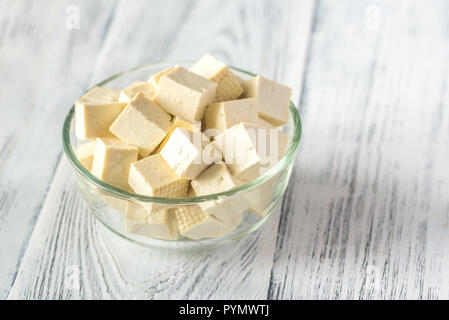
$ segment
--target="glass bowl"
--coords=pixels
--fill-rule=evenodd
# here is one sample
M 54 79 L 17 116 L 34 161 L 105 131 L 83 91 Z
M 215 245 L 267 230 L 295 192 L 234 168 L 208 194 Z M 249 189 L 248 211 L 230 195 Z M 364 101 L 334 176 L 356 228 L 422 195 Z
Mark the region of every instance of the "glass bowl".
M 75 172 L 82 193 L 89 209 L 103 225 L 124 238 L 149 247 L 178 248 L 214 246 L 241 238 L 256 230 L 264 224 L 280 205 L 290 177 L 292 168 L 301 137 L 301 125 L 299 113 L 295 105 L 290 100 L 290 118 L 289 123 L 280 129 L 289 136 L 289 142 L 285 154 L 277 163 L 261 176 L 254 180 L 224 192 L 202 196 L 187 198 L 164 198 L 145 196 L 132 193 L 114 187 L 100 180 L 90 173 L 79 161 L 75 153 L 76 147 L 80 142 L 75 135 L 75 128 L 74 105 L 70 110 L 65 120 L 63 128 L 63 145 L 65 153 Z M 251 209 L 244 211 L 242 221 L 233 231 L 220 237 L 195 240 L 183 237 L 177 240 L 162 240 L 151 238 L 128 232 L 125 226 L 125 214 L 126 206 L 135 203 L 143 205 L 153 203 L 171 208 L 185 206 L 191 207 L 211 203 L 223 203 L 230 204 L 229 208 L 247 199 L 251 200 Z M 99 86 L 113 88 L 125 88 L 136 80 L 146 81 L 151 75 L 176 64 L 187 68 L 191 66 L 193 62 L 165 62 L 141 66 L 113 76 L 96 85 Z M 230 67 L 235 75 L 245 80 L 256 75 L 252 73 L 236 68 Z

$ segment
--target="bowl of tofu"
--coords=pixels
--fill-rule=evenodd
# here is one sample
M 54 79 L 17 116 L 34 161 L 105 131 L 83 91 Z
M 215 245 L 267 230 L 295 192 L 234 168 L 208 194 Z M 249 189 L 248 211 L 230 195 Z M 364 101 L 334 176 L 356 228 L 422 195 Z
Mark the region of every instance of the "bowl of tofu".
M 89 209 L 103 225 L 124 238 L 149 247 L 177 248 L 214 246 L 242 238 L 261 227 L 279 207 L 288 184 L 301 136 L 301 122 L 297 108 L 290 99 L 291 89 L 282 84 L 253 73 L 230 66 L 207 54 L 195 62 L 166 62 L 141 66 L 108 78 L 87 91 L 74 103 L 65 120 L 63 128 L 63 148 L 76 176 L 80 189 Z

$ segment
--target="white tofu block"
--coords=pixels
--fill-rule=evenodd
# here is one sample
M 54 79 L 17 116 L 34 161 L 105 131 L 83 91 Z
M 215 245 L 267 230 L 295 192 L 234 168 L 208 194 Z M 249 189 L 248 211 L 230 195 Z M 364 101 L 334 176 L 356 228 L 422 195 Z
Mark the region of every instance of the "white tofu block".
M 258 215 L 263 216 L 268 212 L 267 207 L 268 209 L 273 199 L 276 199 L 285 189 L 288 182 L 285 176 L 287 174 L 285 171 L 281 171 L 273 177 L 259 186 L 248 191 L 245 196 L 247 200 L 251 206 L 248 210 L 253 213 Z M 280 157 L 284 156 L 280 153 Z M 267 171 L 270 168 L 266 168 Z
M 172 67 L 170 67 L 163 70 L 157 73 L 152 75 L 148 80 L 155 88 L 158 87 L 160 78 L 174 69 L 176 66 Z
M 224 76 L 218 83 L 218 84 L 215 96 L 215 102 L 235 100 L 243 93 L 243 89 L 239 81 L 235 77 L 232 72 L 230 72 Z
M 257 76 L 242 83 L 244 91 L 243 96 L 245 98 L 257 98 L 258 112 L 259 116 L 270 123 L 275 126 L 279 126 L 287 123 L 289 119 L 289 104 L 291 93 L 291 88 L 288 87 L 276 82 L 265 78 L 261 76 Z
M 276 129 L 272 129 L 265 135 L 259 135 L 258 140 L 259 138 L 259 143 L 265 139 L 266 141 L 266 145 L 272 148 L 267 155 L 266 160 L 261 164 L 260 169 L 260 175 L 264 174 L 276 164 L 285 154 L 290 140 L 288 135 L 281 131 Z M 277 152 L 274 152 L 275 148 L 277 148 Z
M 190 68 L 191 71 L 200 75 L 216 83 L 217 83 L 217 87 L 214 101 L 216 102 L 232 100 L 236 99 L 243 93 L 243 89 L 240 84 L 238 80 L 232 73 L 228 67 L 223 63 L 219 61 L 211 55 L 206 54 Z
M 240 85 L 241 84 L 246 80 L 241 77 L 236 75 L 233 76 L 236 78 Z M 242 88 L 243 90 L 243 87 Z
M 224 159 L 232 175 L 248 181 L 258 177 L 260 174 L 261 157 L 259 155 L 257 148 L 257 134 L 258 128 L 256 125 L 244 123 L 241 123 L 226 130 L 215 138 L 216 142 L 223 154 Z
M 171 126 L 171 116 L 150 100 L 145 97 L 142 93 L 138 93 L 129 103 L 112 124 L 110 127 L 110 131 L 121 140 L 128 144 L 139 147 L 139 154 L 144 157 L 150 154 L 159 144 L 165 137 Z
M 182 67 L 176 67 L 160 78 L 159 85 L 156 90 L 155 102 L 161 106 L 165 110 L 171 114 L 178 116 L 190 121 L 202 120 L 206 106 L 212 102 L 214 98 L 217 85 L 213 82 L 186 69 Z
M 260 125 L 258 126 L 266 127 L 272 129 L 276 128 L 276 127 L 267 121 L 259 117 L 256 120 L 255 124 Z
M 250 98 L 248 99 L 243 99 L 214 103 L 210 104 L 207 108 L 205 114 L 205 118 L 206 130 L 216 129 L 221 132 L 241 122 L 256 123 L 258 118 L 256 99 L 254 98 Z
M 76 135 L 78 139 L 90 139 L 98 137 L 109 137 L 113 135 L 109 130 L 110 126 L 126 105 L 127 104 L 118 101 L 120 91 L 118 90 L 100 87 L 94 87 L 83 96 L 75 102 Z
M 253 213 L 261 216 L 265 215 L 273 197 L 272 196 L 275 191 L 276 185 L 279 185 L 280 181 L 278 181 L 280 173 L 276 175 L 276 176 L 265 182 L 260 186 L 250 190 L 247 192 L 246 197 L 251 206 L 248 210 Z M 264 174 L 285 155 L 286 150 L 288 145 L 289 139 L 288 135 L 287 135 L 281 131 L 275 129 L 276 131 L 272 132 L 277 134 L 278 148 L 278 157 L 265 164 L 265 165 L 260 167 L 260 175 Z M 277 159 L 277 161 L 273 160 Z
M 197 196 L 201 196 L 206 195 L 223 192 L 233 188 L 240 185 L 240 180 L 235 179 L 231 174 L 225 164 L 215 164 L 206 170 L 196 179 L 191 182 L 191 185 L 193 190 Z
M 280 155 L 285 149 L 286 144 L 288 141 L 288 137 L 277 129 L 269 128 L 255 124 L 243 123 L 243 122 L 226 130 L 215 138 L 215 142 L 222 153 L 232 175 L 244 180 L 249 181 L 254 179 L 265 172 L 267 168 L 271 167 L 280 160 Z
M 151 238 L 167 240 L 177 240 L 179 237 L 179 232 L 173 215 L 167 210 L 165 210 L 149 214 L 141 205 L 135 203 L 129 202 L 125 214 L 125 230 L 127 232 Z
M 152 100 L 154 98 L 155 92 L 155 86 L 151 83 L 149 82 L 137 81 L 125 89 L 120 92 L 119 101 L 119 102 L 123 102 L 128 103 L 137 95 L 135 94 L 141 93 L 148 99 Z
M 279 146 L 278 150 L 279 158 L 280 159 L 284 156 L 287 151 L 290 140 L 290 137 L 285 133 L 280 130 L 278 131 L 279 139 Z
M 196 131 L 192 131 L 182 128 L 176 128 L 162 150 L 160 154 L 174 171 L 182 178 L 193 180 L 212 164 L 222 160 L 222 154 L 209 140 L 203 133 Z
M 130 164 L 137 160 L 138 152 L 138 148 L 133 146 L 127 145 L 115 138 L 97 138 L 92 168 L 92 174 L 103 181 L 111 185 L 130 192 L 130 188 L 128 184 L 128 179 Z
M 170 128 L 168 132 L 163 141 L 162 141 L 154 152 L 155 153 L 160 153 L 162 149 L 165 145 L 173 132 L 176 128 L 182 128 L 186 129 L 190 131 L 201 131 L 201 121 L 197 121 L 193 122 L 185 120 L 180 117 L 175 116 L 173 120 Z
M 213 216 L 209 215 L 202 210 L 200 206 L 196 205 L 191 205 L 187 206 L 181 206 L 173 209 L 176 219 L 178 228 L 181 234 L 182 235 L 188 238 L 198 240 L 198 239 L 218 237 L 228 233 L 232 230 L 228 225 L 217 219 Z
M 103 195 L 102 197 L 105 203 L 112 208 L 117 211 L 123 214 L 127 213 L 126 212 L 126 209 L 128 205 L 129 200 L 127 200 L 113 196 L 109 195 Z
M 267 212 L 267 209 L 271 202 L 273 198 L 273 194 L 277 181 L 278 175 L 259 186 L 246 192 L 245 196 L 247 200 L 251 206 L 248 210 L 250 212 L 260 216 L 265 216 Z
M 282 131 L 278 130 L 278 136 L 279 142 L 278 146 L 279 146 L 278 150 L 279 160 L 284 156 L 287 151 L 289 145 L 290 137 Z
M 136 193 L 138 194 L 157 197 L 176 198 L 184 197 L 187 195 L 189 180 L 181 178 L 176 174 L 162 157 L 160 154 L 155 154 L 131 164 L 129 176 L 129 184 Z M 148 210 L 151 212 L 155 212 L 159 210 L 166 209 L 170 207 L 169 205 L 153 203 L 144 203 L 140 203 Z
M 96 141 L 89 141 L 77 146 L 76 149 L 76 154 L 78 159 L 83 166 L 89 171 L 91 171 L 94 154 L 95 147 L 96 145 Z
M 223 192 L 231 189 L 241 184 L 242 182 L 231 175 L 225 164 L 215 164 L 207 169 L 197 178 L 190 183 L 196 195 L 200 196 Z M 202 210 L 222 221 L 235 227 L 240 223 L 243 217 L 243 211 L 247 209 L 250 206 L 246 199 L 240 193 L 232 196 L 218 198 L 218 199 L 200 203 Z
M 149 218 L 150 214 L 144 207 L 137 203 L 130 201 L 128 201 L 125 207 L 125 218 L 134 222 L 141 223 L 146 223 L 148 218 Z

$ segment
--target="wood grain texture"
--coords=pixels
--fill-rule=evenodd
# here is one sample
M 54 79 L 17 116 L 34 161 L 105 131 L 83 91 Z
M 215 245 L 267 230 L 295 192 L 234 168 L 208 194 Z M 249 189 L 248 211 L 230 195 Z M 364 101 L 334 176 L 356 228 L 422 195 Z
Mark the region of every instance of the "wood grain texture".
M 201 252 L 176 252 L 146 249 L 127 242 L 98 225 L 87 211 L 76 187 L 71 169 L 64 157 L 59 164 L 9 297 L 16 298 L 50 299 L 55 298 L 139 298 L 150 299 L 173 298 L 219 298 L 228 299 L 243 298 L 258 299 L 267 297 L 272 269 L 279 215 L 275 215 L 261 231 L 239 242 L 215 251 Z M 146 1 L 133 1 L 131 7 L 128 2 L 119 2 L 111 18 L 89 82 L 91 84 L 124 69 L 141 64 L 159 60 L 196 59 L 207 51 L 232 64 L 259 72 L 294 87 L 294 97 L 299 97 L 302 75 L 302 71 L 314 1 L 297 2 L 249 1 L 232 2 L 212 1 L 164 1 L 163 8 L 158 1 L 158 10 L 152 10 L 154 3 Z M 80 273 L 80 287 L 74 290 L 66 282 L 69 272 L 78 269 Z M 136 30 L 149 30 L 147 34 Z
M 14 1 L 10 12 L 0 11 L 0 64 L 3 79 L 8 85 L 0 85 L 0 103 L 12 107 L 0 109 L 0 241 L 9 245 L 1 249 L 0 298 L 83 299 L 127 298 L 132 299 L 192 298 L 253 299 L 348 299 L 449 298 L 449 175 L 448 52 L 448 4 L 444 1 L 319 1 L 316 6 L 304 85 L 302 76 L 312 1 L 166 1 L 157 3 L 148 1 L 92 2 L 71 1 L 81 8 L 81 30 L 67 30 L 64 25 L 66 3 Z M 303 139 L 282 208 L 260 231 L 234 244 L 215 251 L 178 252 L 148 249 L 129 243 L 113 234 L 97 223 L 84 204 L 69 165 L 60 155 L 60 123 L 71 102 L 87 87 L 113 74 L 136 65 L 163 60 L 196 59 L 208 51 L 231 64 L 262 73 L 292 87 L 294 100 L 299 99 L 303 87 L 300 110 L 303 120 Z M 70 282 L 72 271 L 79 271 L 79 289 Z M 28 72 L 25 77 L 16 75 L 16 69 Z M 26 156 L 36 158 L 36 162 L 24 160 Z
M 90 25 L 89 29 L 71 30 L 67 29 L 65 23 L 66 15 L 65 11 L 70 2 L 66 1 L 2 1 L 0 11 L 0 67 L 1 71 L 0 92 L 0 244 L 2 242 L 0 272 L 0 298 L 6 298 L 17 273 L 25 249 L 49 187 L 61 154 L 61 128 L 64 117 L 74 100 L 85 87 L 96 59 L 97 51 L 102 47 L 103 37 L 107 23 L 115 5 L 115 1 L 101 1 L 89 5 L 89 12 L 82 17 L 81 24 Z M 80 0 L 79 5 L 81 10 L 90 2 Z
M 448 3 L 443 1 L 418 2 L 413 1 L 343 1 L 336 5 L 330 1 L 320 1 L 314 29 L 302 106 L 304 137 L 292 183 L 285 198 L 278 236 L 269 297 L 275 299 L 384 299 L 449 298 L 449 254 L 446 248 L 449 243 L 449 173 L 447 162 L 449 158 L 448 67 L 447 17 Z

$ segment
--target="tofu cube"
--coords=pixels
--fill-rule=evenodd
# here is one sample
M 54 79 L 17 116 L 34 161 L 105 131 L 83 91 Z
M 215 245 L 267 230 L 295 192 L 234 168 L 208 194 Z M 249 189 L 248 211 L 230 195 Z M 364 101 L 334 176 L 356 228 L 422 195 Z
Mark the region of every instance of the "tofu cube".
M 231 189 L 241 184 L 242 182 L 231 175 L 225 164 L 215 164 L 204 171 L 201 175 L 191 182 L 191 185 L 196 195 L 200 196 L 223 192 Z M 247 209 L 250 206 L 246 199 L 241 194 L 235 194 L 237 195 L 223 197 L 205 202 L 199 204 L 202 210 L 234 228 L 236 226 L 240 223 L 243 217 L 243 211 Z
M 254 123 L 260 126 L 265 127 L 271 129 L 277 128 L 276 127 L 267 121 L 259 117 L 257 117 L 256 121 Z
M 221 132 L 241 122 L 256 123 L 258 118 L 257 113 L 256 98 L 250 98 L 248 99 L 244 99 L 214 103 L 213 103 L 208 106 L 205 113 L 205 118 L 206 130 L 216 129 Z
M 156 90 L 155 102 L 161 106 L 165 110 L 171 114 L 178 116 L 190 121 L 199 120 L 203 118 L 204 112 L 207 105 L 213 102 L 217 85 L 213 82 L 186 69 L 182 67 L 176 67 L 160 78 L 159 85 Z
M 118 101 L 120 91 L 118 90 L 100 87 L 94 87 L 83 96 L 75 102 L 76 135 L 78 139 L 90 139 L 98 137 L 109 137 L 113 136 L 109 129 L 110 126 L 115 119 L 122 111 L 127 104 Z
M 243 89 L 240 83 L 229 70 L 229 73 L 222 78 L 218 83 L 214 102 L 234 100 L 236 99 L 243 93 Z
M 190 68 L 191 71 L 200 75 L 216 83 L 217 83 L 217 87 L 214 101 L 217 102 L 232 100 L 236 99 L 243 93 L 243 89 L 240 84 L 237 78 L 235 77 L 227 66 L 212 56 L 208 54 L 206 54 Z
M 202 122 L 198 121 L 193 122 L 185 120 L 180 117 L 175 116 L 173 120 L 170 128 L 166 136 L 162 142 L 161 142 L 157 148 L 154 153 L 160 153 L 162 149 L 165 145 L 173 132 L 176 128 L 182 128 L 186 129 L 190 131 L 201 131 L 201 123 Z
M 91 171 L 94 154 L 95 147 L 96 145 L 96 141 L 90 141 L 88 142 L 87 142 L 77 146 L 76 150 L 76 154 L 78 159 L 83 166 L 89 171 Z
M 243 122 L 226 130 L 216 137 L 214 141 L 223 154 L 225 162 L 228 166 L 231 174 L 246 181 L 253 180 L 263 173 L 280 159 L 279 154 L 284 151 L 288 141 L 288 137 L 276 129 Z
M 128 182 L 129 169 L 132 162 L 136 161 L 138 156 L 138 148 L 133 146 L 127 145 L 115 138 L 97 138 L 92 168 L 92 174 L 103 181 L 115 187 L 125 190 L 130 191 L 130 188 Z
M 150 154 L 159 144 L 165 137 L 171 125 L 171 119 L 170 115 L 144 96 L 142 93 L 138 93 L 130 103 L 125 108 L 115 120 L 110 127 L 110 131 L 121 140 L 128 144 L 134 145 L 139 148 L 139 154 L 144 157 Z
M 179 237 L 179 232 L 173 215 L 167 210 L 165 210 L 149 214 L 141 205 L 135 203 L 129 202 L 125 214 L 125 231 L 131 233 L 146 237 L 167 240 L 177 240 Z
M 175 215 L 178 228 L 181 234 L 182 235 L 188 238 L 198 240 L 198 239 L 218 237 L 228 233 L 231 229 L 228 224 L 226 224 L 203 211 L 199 205 L 190 205 L 188 206 L 181 206 L 173 210 Z
M 148 80 L 155 88 L 158 87 L 160 78 L 174 69 L 176 66 L 172 67 L 170 67 L 163 70 L 157 73 L 152 75 Z
M 280 130 L 271 128 L 266 134 L 259 135 L 258 140 L 258 144 L 263 143 L 265 138 L 265 145 L 271 147 L 266 155 L 266 160 L 261 163 L 260 170 L 260 175 L 264 174 L 276 164 L 285 154 L 287 150 L 289 143 L 289 136 Z
M 261 216 L 265 216 L 269 211 L 270 205 L 277 205 L 271 201 L 274 199 L 279 198 L 274 195 L 275 191 L 278 196 L 281 191 L 277 190 L 280 186 L 281 180 L 279 180 L 279 174 L 272 178 L 255 188 L 251 189 L 245 193 L 245 197 L 251 206 L 248 211 L 254 214 Z
M 246 80 L 241 77 L 236 75 L 233 76 L 236 78 L 240 85 Z M 243 90 L 243 87 L 242 88 Z
M 205 170 L 209 166 L 213 163 L 221 161 L 222 157 L 221 151 L 215 148 L 215 147 L 203 133 L 196 131 L 192 131 L 182 128 L 176 128 L 160 153 L 161 155 L 172 169 L 182 178 L 193 180 Z
M 134 222 L 141 223 L 146 223 L 148 218 L 150 214 L 144 207 L 139 204 L 134 202 L 129 201 L 126 203 L 125 210 L 125 218 Z
M 261 158 L 257 149 L 257 132 L 258 128 L 256 125 L 244 123 L 241 123 L 226 130 L 215 138 L 216 143 L 219 147 L 223 154 L 224 159 L 232 175 L 248 181 L 260 176 L 260 168 Z
M 142 93 L 146 98 L 151 100 L 154 98 L 155 92 L 155 86 L 151 83 L 149 82 L 137 81 L 125 89 L 120 92 L 119 101 L 120 102 L 129 103 L 135 97 L 137 93 Z
M 113 209 L 123 214 L 127 213 L 126 212 L 126 209 L 130 201 L 117 197 L 110 195 L 105 194 L 103 195 L 102 196 L 102 200 L 103 199 L 105 203 Z
M 129 176 L 129 184 L 137 194 L 158 197 L 177 198 L 186 196 L 188 190 L 189 180 L 180 177 L 172 169 L 162 157 L 160 154 L 155 154 L 131 164 Z M 153 203 L 145 203 L 141 203 L 149 212 L 155 212 L 159 210 L 166 209 L 170 207 L 169 205 Z
M 273 177 L 259 186 L 248 191 L 245 196 L 251 206 L 248 210 L 253 213 L 260 216 L 264 216 L 270 210 L 268 210 L 273 198 L 277 197 L 272 195 L 276 192 L 281 194 L 287 185 L 281 186 L 281 182 L 289 180 L 283 178 L 279 178 L 280 175 L 286 173 L 284 172 Z M 289 141 L 289 137 L 281 131 L 274 129 L 274 137 L 278 142 L 278 149 L 277 158 L 272 159 L 271 161 L 260 167 L 260 175 L 264 174 L 283 157 L 287 148 Z M 270 136 L 270 139 L 274 138 Z
M 289 104 L 291 93 L 291 88 L 288 87 L 276 82 L 265 78 L 261 76 L 257 76 L 242 83 L 244 91 L 243 98 L 257 98 L 258 112 L 259 116 L 270 123 L 275 126 L 279 126 L 287 123 L 289 119 Z

